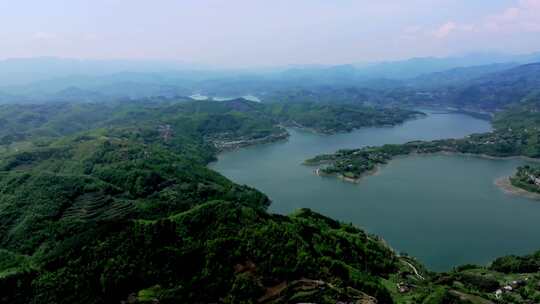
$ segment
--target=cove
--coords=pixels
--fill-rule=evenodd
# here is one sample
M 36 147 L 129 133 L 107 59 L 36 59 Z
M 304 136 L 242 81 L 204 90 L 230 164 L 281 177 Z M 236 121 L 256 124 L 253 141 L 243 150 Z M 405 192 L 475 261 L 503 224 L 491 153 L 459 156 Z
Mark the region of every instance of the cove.
M 486 159 L 473 156 L 451 155 L 431 155 L 400 157 L 381 168 L 377 174 L 363 178 L 358 185 L 331 178 L 322 178 L 313 174 L 313 168 L 300 165 L 306 159 L 322 153 L 330 153 L 343 148 L 356 148 L 368 145 L 380 145 L 388 143 L 402 143 L 418 139 L 425 140 L 462 137 L 469 134 L 490 131 L 490 122 L 462 114 L 436 112 L 432 111 L 424 118 L 393 127 L 359 129 L 351 133 L 331 135 L 322 135 L 291 129 L 291 137 L 286 141 L 245 148 L 221 154 L 218 161 L 209 166 L 236 182 L 254 187 L 265 193 L 272 199 L 271 212 L 287 214 L 299 208 L 310 208 L 325 215 L 345 222 L 349 222 L 382 237 L 396 250 L 416 257 L 432 270 L 444 271 L 458 265 L 469 263 L 486 264 L 497 257 L 509 254 L 526 254 L 540 249 L 540 201 L 505 193 L 493 183 L 498 177 L 511 175 L 516 167 L 527 162 L 519 159 Z

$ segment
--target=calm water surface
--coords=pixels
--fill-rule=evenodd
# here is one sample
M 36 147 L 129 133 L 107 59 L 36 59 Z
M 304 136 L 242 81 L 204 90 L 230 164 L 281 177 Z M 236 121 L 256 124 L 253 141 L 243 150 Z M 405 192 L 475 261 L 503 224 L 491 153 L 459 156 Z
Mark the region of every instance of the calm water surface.
M 246 148 L 222 154 L 211 167 L 238 183 L 250 185 L 266 193 L 272 200 L 271 212 L 287 214 L 298 208 L 307 207 L 345 222 L 350 222 L 382 237 L 396 250 L 413 255 L 434 270 L 447 270 L 456 265 L 468 263 L 486 264 L 494 258 L 506 254 L 524 254 L 540 249 L 540 201 L 505 194 L 493 184 L 497 177 L 511 175 L 516 166 L 523 164 L 524 160 L 491 160 L 468 156 L 446 156 L 442 155 L 414 156 L 397 158 L 381 169 L 378 174 L 364 178 L 358 185 L 331 178 L 322 178 L 313 174 L 313 168 L 301 166 L 303 160 L 321 153 L 330 153 L 342 148 L 355 148 L 367 145 L 379 145 L 387 143 L 400 143 L 417 139 L 425 140 L 454 137 L 462 137 L 468 134 L 491 130 L 489 122 L 459 114 L 447 114 L 431 112 L 428 117 L 389 128 L 366 128 L 347 134 L 329 135 L 319 135 L 291 129 L 291 136 L 288 141 Z

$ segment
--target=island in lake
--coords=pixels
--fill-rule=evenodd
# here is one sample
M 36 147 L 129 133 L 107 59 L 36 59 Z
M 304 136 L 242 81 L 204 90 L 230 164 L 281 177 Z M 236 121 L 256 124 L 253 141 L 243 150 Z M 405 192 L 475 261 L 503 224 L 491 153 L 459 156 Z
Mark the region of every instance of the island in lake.
M 530 192 L 539 193 L 540 195 L 540 168 L 537 166 L 533 166 L 526 165 L 524 166 L 518 167 L 517 171 L 514 176 L 510 178 L 510 180 L 513 186 L 524 189 Z
M 465 138 L 422 141 L 345 150 L 317 157 L 305 163 L 321 165 L 321 173 L 339 175 L 348 180 L 356 180 L 399 155 L 451 152 L 500 157 L 515 156 L 540 157 L 540 95 L 536 94 L 540 70 L 539 65 L 512 70 L 510 76 L 492 75 L 489 82 L 475 80 L 471 85 L 433 89 L 413 89 L 400 81 L 394 89 L 330 88 L 317 86 L 294 95 L 274 91 L 269 95 L 279 101 L 261 103 L 238 99 L 221 101 L 174 97 L 176 89 L 165 96 L 123 100 L 109 99 L 102 102 L 80 102 L 97 98 L 90 92 L 73 88 L 48 98 L 68 101 L 58 102 L 5 104 L 0 106 L 0 258 L 0 303 L 57 303 L 61 304 L 152 303 L 347 303 L 366 304 L 409 303 L 435 304 L 540 303 L 540 252 L 522 256 L 507 256 L 495 259 L 491 264 L 457 266 L 444 272 L 432 272 L 413 257 L 396 251 L 380 237 L 352 225 L 303 208 L 288 215 L 271 213 L 269 196 L 252 187 L 235 183 L 207 166 L 224 150 L 285 139 L 288 135 L 287 126 L 334 134 L 364 127 L 396 125 L 423 114 L 413 110 L 391 107 L 447 96 L 446 107 L 470 98 L 475 101 L 461 107 L 500 110 L 494 117 L 494 132 L 471 135 Z M 455 216 L 446 215 L 445 207 L 455 207 L 451 203 L 436 205 L 436 211 L 446 217 L 446 223 L 417 221 L 403 239 L 422 238 L 421 230 L 430 230 L 440 242 L 425 251 L 439 249 L 436 259 L 449 260 L 449 254 L 440 248 L 453 241 L 438 226 L 462 229 L 465 209 Z M 472 219 L 474 227 L 469 233 L 479 231 L 507 243 L 512 239 L 526 240 L 507 250 L 513 253 L 536 240 L 535 227 L 526 223 L 537 222 L 537 212 L 522 213 L 518 224 L 525 229 L 508 235 L 484 226 L 475 213 Z M 517 185 L 537 186 L 537 169 L 522 168 L 514 178 Z M 466 243 L 460 234 L 454 245 L 461 252 L 473 251 L 476 239 Z M 299 184 L 300 204 L 306 204 L 307 189 Z M 365 212 L 368 216 L 389 226 L 374 213 Z M 404 215 L 398 212 L 401 218 L 395 221 L 403 229 Z M 511 106 L 506 107 L 509 96 L 517 98 Z M 377 196 L 374 203 L 389 203 Z M 289 182 L 291 177 L 282 174 L 278 177 Z M 352 66 L 345 69 L 346 74 L 356 71 Z M 330 197 L 324 204 L 331 205 L 334 198 Z
M 516 172 L 513 176 L 507 177 L 502 177 L 496 180 L 495 184 L 508 193 L 523 196 L 534 199 L 540 199 L 540 169 L 536 166 L 525 165 L 518 167 Z
M 435 153 L 452 153 L 469 154 L 487 157 L 515 157 L 519 156 L 533 158 L 538 158 L 540 154 L 540 149 L 538 142 L 540 131 L 540 95 L 534 95 L 521 103 L 495 115 L 493 122 L 494 131 L 480 134 L 473 134 L 464 138 L 427 141 L 413 141 L 404 144 L 341 150 L 331 154 L 319 155 L 304 161 L 304 165 L 320 166 L 316 171 L 320 175 L 334 175 L 349 181 L 355 182 L 364 175 L 376 169 L 379 165 L 387 163 L 394 157 L 401 155 Z M 514 178 L 512 184 L 516 184 L 530 192 L 531 187 L 526 186 L 526 182 L 519 178 Z M 523 173 L 524 169 L 519 169 L 519 176 L 531 176 L 531 174 Z

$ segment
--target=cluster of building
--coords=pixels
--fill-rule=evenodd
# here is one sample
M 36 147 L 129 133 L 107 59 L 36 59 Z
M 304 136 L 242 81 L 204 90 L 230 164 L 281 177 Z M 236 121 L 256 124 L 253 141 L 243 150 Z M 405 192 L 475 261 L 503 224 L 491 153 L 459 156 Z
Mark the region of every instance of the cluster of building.
M 400 282 L 396 284 L 397 289 L 399 293 L 406 293 L 412 290 L 412 286 L 409 284 L 404 282 Z
M 510 293 L 526 285 L 528 278 L 525 278 L 525 280 L 516 280 L 512 281 L 505 285 L 495 291 L 495 294 L 496 298 L 500 299 L 504 293 Z
M 528 178 L 537 186 L 540 186 L 540 178 L 532 174 L 528 174 Z

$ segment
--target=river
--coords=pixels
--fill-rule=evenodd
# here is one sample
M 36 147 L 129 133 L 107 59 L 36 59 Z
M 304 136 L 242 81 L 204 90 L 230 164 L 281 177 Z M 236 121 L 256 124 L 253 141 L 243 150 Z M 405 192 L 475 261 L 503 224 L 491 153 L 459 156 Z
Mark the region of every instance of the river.
M 312 168 L 300 165 L 304 160 L 322 153 L 331 153 L 339 149 L 404 142 L 419 139 L 425 140 L 466 136 L 472 133 L 491 131 L 490 122 L 457 113 L 432 112 L 426 117 L 393 127 L 365 128 L 347 134 L 321 135 L 299 130 L 290 130 L 291 137 L 286 141 L 245 148 L 221 154 L 216 162 L 211 167 L 236 182 L 254 187 L 264 192 L 272 199 L 271 212 L 287 214 L 298 208 L 309 208 L 338 220 L 352 223 L 370 232 L 381 236 L 397 251 L 407 253 L 417 258 L 432 270 L 441 271 L 448 270 L 457 265 L 469 263 L 486 264 L 496 257 L 508 254 L 525 254 L 540 249 L 540 201 L 504 193 L 493 183 L 498 177 L 511 175 L 516 167 L 526 162 L 518 159 L 495 160 L 470 156 L 450 155 L 432 155 L 401 157 L 393 160 L 375 175 L 364 177 L 358 185 L 332 178 L 315 176 Z

